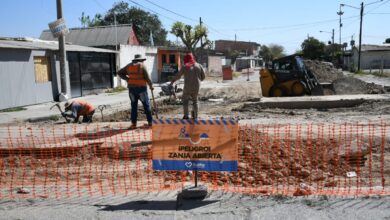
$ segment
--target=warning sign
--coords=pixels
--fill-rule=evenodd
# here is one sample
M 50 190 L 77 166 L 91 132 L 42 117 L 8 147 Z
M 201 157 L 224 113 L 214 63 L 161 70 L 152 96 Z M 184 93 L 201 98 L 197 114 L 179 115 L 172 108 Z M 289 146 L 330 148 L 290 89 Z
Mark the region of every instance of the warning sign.
M 188 170 L 211 171 L 237 171 L 238 147 L 237 149 L 238 139 L 238 123 L 234 120 L 187 120 L 167 119 L 153 120 L 152 136 L 153 169 L 158 170 Z

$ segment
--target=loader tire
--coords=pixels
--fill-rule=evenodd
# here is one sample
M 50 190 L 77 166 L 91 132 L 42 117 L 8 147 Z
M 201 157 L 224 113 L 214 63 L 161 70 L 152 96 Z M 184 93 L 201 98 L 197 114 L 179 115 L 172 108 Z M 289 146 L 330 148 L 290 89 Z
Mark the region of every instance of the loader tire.
M 272 88 L 271 86 L 270 92 L 270 96 L 273 97 L 282 97 L 286 95 L 285 89 L 283 87 L 279 86 L 273 86 Z
M 296 82 L 294 83 L 293 84 L 291 88 L 292 92 L 292 94 L 295 96 L 301 96 L 305 94 L 306 93 L 306 89 L 304 85 L 303 86 L 302 82 Z

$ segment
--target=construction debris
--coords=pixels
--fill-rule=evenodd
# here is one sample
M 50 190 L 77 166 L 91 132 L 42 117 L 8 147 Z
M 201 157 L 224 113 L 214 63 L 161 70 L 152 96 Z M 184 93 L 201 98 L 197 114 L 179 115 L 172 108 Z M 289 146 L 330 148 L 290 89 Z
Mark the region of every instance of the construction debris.
M 331 63 L 318 61 L 309 60 L 305 60 L 305 64 L 309 71 L 313 73 L 321 83 L 324 82 L 328 82 L 333 83 L 334 88 L 336 94 L 340 95 L 353 94 L 381 94 L 386 93 L 385 89 L 381 86 L 377 85 L 373 83 L 367 83 L 359 79 L 352 77 L 344 75 L 342 71 L 337 70 Z

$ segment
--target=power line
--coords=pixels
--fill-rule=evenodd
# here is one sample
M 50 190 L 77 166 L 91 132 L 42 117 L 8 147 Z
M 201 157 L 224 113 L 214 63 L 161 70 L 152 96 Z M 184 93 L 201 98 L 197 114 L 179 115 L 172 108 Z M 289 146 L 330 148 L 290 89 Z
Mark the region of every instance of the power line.
M 354 20 L 350 22 L 345 25 L 343 25 L 343 27 L 344 29 L 350 26 L 356 22 L 360 21 L 360 16 L 359 18 Z
M 211 30 L 220 35 L 225 36 L 231 38 L 229 37 L 233 37 L 233 36 L 226 34 L 223 33 L 212 27 L 206 23 L 203 22 L 204 25 L 210 30 Z
M 155 11 L 140 4 L 132 0 L 127 0 L 129 1 L 136 5 L 138 5 L 138 6 L 147 10 L 161 16 L 173 21 L 177 21 L 177 20 L 161 14 Z
M 376 7 L 371 10 L 366 12 L 366 14 L 371 12 L 377 9 L 386 4 L 390 2 L 390 0 L 386 0 L 386 1 L 380 4 Z
M 191 18 L 187 16 L 185 16 L 181 14 L 166 8 L 159 5 L 149 0 L 144 0 L 147 2 L 159 8 L 169 12 L 183 18 L 194 22 L 197 23 L 198 21 L 197 19 Z M 203 23 L 209 30 L 214 32 L 218 34 L 230 37 L 232 36 L 223 33 L 212 27 L 208 24 L 203 22 Z
M 108 10 L 99 2 L 97 1 L 99 0 L 93 0 L 97 5 L 105 11 Z
M 195 22 L 199 22 L 196 19 L 190 18 L 186 16 L 185 16 L 173 11 L 159 5 L 149 0 L 144 0 L 155 6 L 169 12 L 185 19 L 190 20 Z
M 243 28 L 239 29 L 225 29 L 223 30 L 240 31 L 248 31 L 263 30 L 282 29 L 288 29 L 292 27 L 310 26 L 320 24 L 322 24 L 334 22 L 340 20 L 338 19 L 330 19 L 328 20 L 318 21 L 316 22 L 306 23 L 291 25 L 276 26 L 264 27 Z M 350 17 L 344 18 L 344 20 L 349 19 L 356 18 L 360 16 L 352 16 Z

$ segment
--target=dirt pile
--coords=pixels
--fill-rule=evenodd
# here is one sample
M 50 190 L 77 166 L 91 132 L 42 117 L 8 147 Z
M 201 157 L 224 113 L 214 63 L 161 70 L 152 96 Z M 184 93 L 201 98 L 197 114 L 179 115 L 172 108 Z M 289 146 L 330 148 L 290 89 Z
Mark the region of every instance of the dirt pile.
M 305 60 L 305 64 L 308 70 L 312 72 L 317 78 L 321 82 L 328 82 L 333 83 L 335 93 L 340 95 L 345 94 L 381 94 L 385 93 L 383 86 L 380 86 L 373 83 L 367 83 L 359 79 L 352 77 L 345 76 L 342 72 L 333 67 L 332 63 L 317 61 L 309 60 Z
M 385 92 L 383 86 L 380 86 L 373 83 L 367 83 L 359 79 L 352 77 L 347 77 L 343 76 L 342 78 L 336 79 L 333 83 L 336 94 L 384 94 Z
M 229 85 L 222 87 L 211 87 L 201 88 L 199 94 L 200 100 L 204 101 L 208 101 L 210 99 L 221 99 L 226 100 L 230 102 L 244 101 L 250 99 L 258 98 L 261 97 L 260 83 L 257 80 L 256 82 L 242 83 L 238 83 L 234 85 Z
M 318 61 L 312 60 L 305 60 L 305 64 L 308 70 L 314 74 L 320 82 L 334 82 L 334 81 L 344 77 L 343 73 L 339 71 L 335 68 L 333 66 L 331 63 Z

